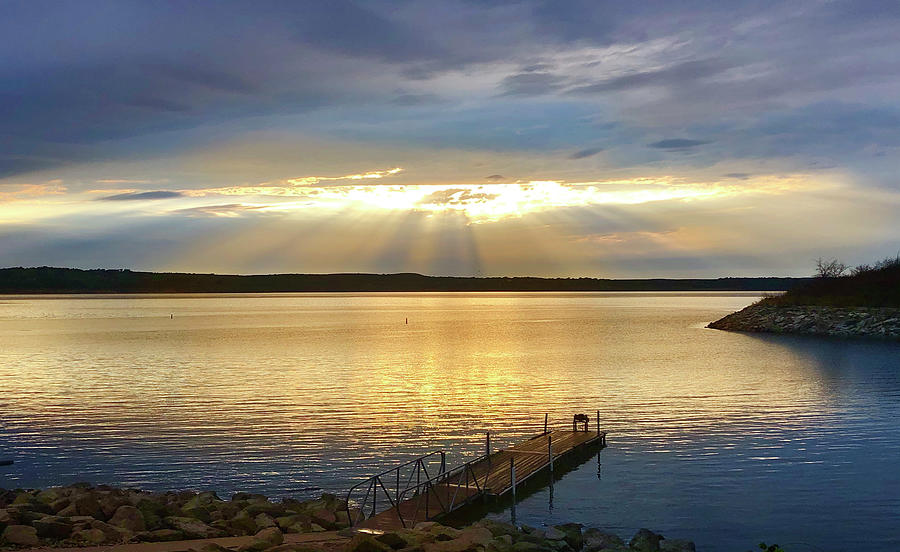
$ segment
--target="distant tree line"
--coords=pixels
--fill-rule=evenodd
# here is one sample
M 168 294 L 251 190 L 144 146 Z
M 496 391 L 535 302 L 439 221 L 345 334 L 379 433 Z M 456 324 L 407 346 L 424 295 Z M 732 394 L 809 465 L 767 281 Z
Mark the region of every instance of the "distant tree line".
M 518 277 L 451 277 L 429 276 L 412 273 L 386 274 L 304 274 L 232 275 L 181 273 L 159 273 L 103 269 L 87 270 L 49 267 L 27 268 L 0 268 L 0 293 L 257 293 L 280 292 L 363 292 L 496 291 L 785 291 L 805 282 L 807 278 L 637 279 L 553 278 Z
M 815 261 L 816 266 L 815 277 L 781 296 L 768 299 L 766 301 L 782 305 L 812 305 L 846 307 L 885 307 L 900 308 L 900 255 L 883 259 L 871 264 L 862 264 L 852 268 L 836 259 L 826 259 L 820 258 Z

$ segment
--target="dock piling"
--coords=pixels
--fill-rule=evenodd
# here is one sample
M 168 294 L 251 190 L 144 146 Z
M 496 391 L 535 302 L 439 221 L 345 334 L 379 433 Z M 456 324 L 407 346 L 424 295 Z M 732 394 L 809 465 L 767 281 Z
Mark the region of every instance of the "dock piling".
M 553 461 L 552 440 L 552 436 L 548 434 L 548 457 L 549 469 L 551 476 L 552 481 L 553 467 Z
M 548 413 L 545 413 L 544 430 L 544 434 L 548 433 Z
M 489 457 L 491 456 L 491 438 L 489 430 L 486 434 L 486 456 Z
M 600 413 L 598 409 L 596 412 L 596 425 L 598 436 L 600 433 Z

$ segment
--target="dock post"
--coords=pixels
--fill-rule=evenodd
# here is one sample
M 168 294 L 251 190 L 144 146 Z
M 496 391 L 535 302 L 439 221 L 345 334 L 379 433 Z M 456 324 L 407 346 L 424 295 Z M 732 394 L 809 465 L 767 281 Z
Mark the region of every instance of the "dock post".
M 513 504 L 514 506 L 516 499 L 516 476 L 515 469 L 514 458 L 510 458 L 510 469 L 511 485 L 511 489 Z
M 548 413 L 545 413 L 544 429 L 544 433 L 545 435 L 548 431 Z
M 551 476 L 551 482 L 552 480 L 553 468 L 553 464 L 552 441 L 552 436 L 548 434 L 548 457 L 549 469 Z
M 491 452 L 491 442 L 490 433 L 489 430 L 486 434 L 486 456 L 490 458 Z
M 600 417 L 599 410 L 597 410 L 596 413 L 596 425 L 598 436 L 600 435 Z

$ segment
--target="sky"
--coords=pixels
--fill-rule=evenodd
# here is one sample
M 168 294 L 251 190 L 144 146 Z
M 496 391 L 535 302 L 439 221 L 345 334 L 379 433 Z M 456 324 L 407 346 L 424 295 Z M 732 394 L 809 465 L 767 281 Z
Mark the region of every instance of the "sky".
M 199 1 L 168 2 L 0 0 L 0 266 L 42 266 L 226 273 L 412 272 L 467 276 L 638 277 L 804 276 L 812 273 L 816 257 L 834 257 L 852 265 L 898 254 L 900 243 L 900 3 L 892 1 L 717 1 L 633 2 L 591 0 Z

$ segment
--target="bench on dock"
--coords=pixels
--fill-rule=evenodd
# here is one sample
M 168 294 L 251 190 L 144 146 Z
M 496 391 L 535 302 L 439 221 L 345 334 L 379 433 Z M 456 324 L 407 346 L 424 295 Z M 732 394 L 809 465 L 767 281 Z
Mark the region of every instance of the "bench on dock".
M 596 431 L 590 431 L 584 413 L 573 417 L 573 430 L 549 430 L 545 416 L 544 432 L 506 449 L 492 452 L 488 432 L 485 454 L 448 471 L 446 467 L 446 455 L 444 451 L 435 451 L 385 471 L 354 486 L 347 494 L 348 514 L 352 525 L 367 529 L 390 530 L 413 526 L 418 522 L 432 520 L 459 510 L 481 498 L 511 495 L 514 501 L 517 486 L 539 474 L 549 471 L 552 477 L 554 463 L 589 445 L 606 446 L 606 432 L 600 430 L 598 410 Z

